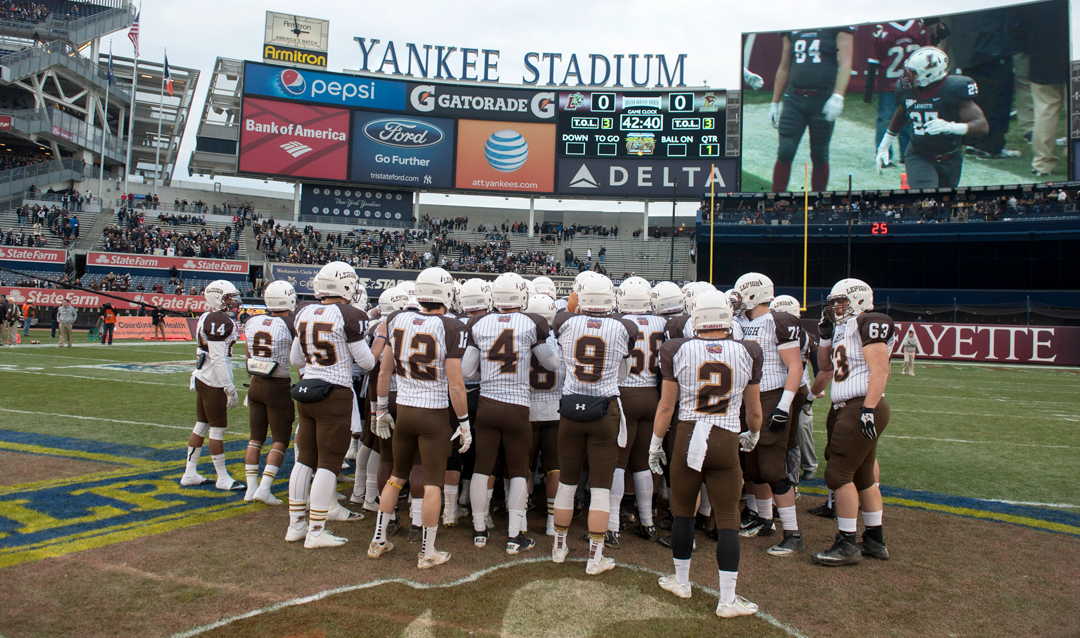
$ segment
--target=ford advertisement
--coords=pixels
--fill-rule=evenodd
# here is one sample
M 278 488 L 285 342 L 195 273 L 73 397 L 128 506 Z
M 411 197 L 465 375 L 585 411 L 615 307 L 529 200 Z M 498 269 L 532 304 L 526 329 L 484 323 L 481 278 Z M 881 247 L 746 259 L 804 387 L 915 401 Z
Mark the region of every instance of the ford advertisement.
M 355 182 L 424 189 L 436 189 L 453 188 L 452 173 L 455 136 L 454 121 L 450 119 L 393 115 L 385 113 L 363 112 L 354 112 L 350 182 Z

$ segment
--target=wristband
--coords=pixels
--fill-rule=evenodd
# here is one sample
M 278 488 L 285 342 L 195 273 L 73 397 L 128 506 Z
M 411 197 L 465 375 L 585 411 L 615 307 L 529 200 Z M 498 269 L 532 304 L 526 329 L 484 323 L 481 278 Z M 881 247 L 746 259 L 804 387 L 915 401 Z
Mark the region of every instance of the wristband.
M 663 442 L 663 438 L 659 437 L 655 434 L 652 434 L 650 445 L 650 449 L 658 449 L 662 447 Z
M 459 416 L 458 415 L 459 427 L 467 427 L 469 424 L 469 415 Z
M 388 409 L 388 396 L 377 396 L 377 405 L 378 409 L 383 410 Z
M 816 395 L 811 391 L 807 393 L 806 401 L 809 402 L 813 401 L 821 395 Z
M 778 405 L 778 407 L 786 412 L 788 412 L 795 395 L 793 391 L 788 390 L 784 390 L 782 396 Z

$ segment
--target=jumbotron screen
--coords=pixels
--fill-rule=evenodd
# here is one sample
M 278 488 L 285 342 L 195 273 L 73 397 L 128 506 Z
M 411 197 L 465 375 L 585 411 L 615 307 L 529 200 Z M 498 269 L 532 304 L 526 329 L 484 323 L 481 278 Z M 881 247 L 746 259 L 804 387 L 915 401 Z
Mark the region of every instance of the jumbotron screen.
M 1064 181 L 1068 179 L 1069 19 L 1068 0 L 1051 0 L 985 10 L 866 24 L 743 35 L 741 192 L 842 191 L 852 190 L 881 190 L 983 186 Z

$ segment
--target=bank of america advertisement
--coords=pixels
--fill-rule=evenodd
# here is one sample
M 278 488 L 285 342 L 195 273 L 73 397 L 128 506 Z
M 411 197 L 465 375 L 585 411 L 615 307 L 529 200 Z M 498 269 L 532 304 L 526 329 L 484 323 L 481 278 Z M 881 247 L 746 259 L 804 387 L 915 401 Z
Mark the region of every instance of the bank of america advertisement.
M 450 119 L 398 115 L 357 111 L 354 115 L 353 124 L 351 182 L 378 184 L 426 189 L 448 189 L 453 187 L 452 176 L 455 135 L 454 121 Z
M 246 97 L 243 102 L 238 170 L 243 173 L 338 180 L 346 180 L 349 146 L 349 110 L 310 105 L 293 104 Z

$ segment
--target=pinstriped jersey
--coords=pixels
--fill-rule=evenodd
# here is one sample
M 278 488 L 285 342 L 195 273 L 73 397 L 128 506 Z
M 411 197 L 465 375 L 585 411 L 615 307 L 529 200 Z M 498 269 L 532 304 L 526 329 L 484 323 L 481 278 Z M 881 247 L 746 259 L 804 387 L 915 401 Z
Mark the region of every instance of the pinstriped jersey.
M 756 342 L 724 339 L 676 338 L 662 345 L 660 357 L 661 373 L 664 380 L 677 382 L 679 386 L 679 421 L 703 422 L 737 433 L 741 430 L 740 413 L 744 389 L 747 385 L 760 383 L 763 359 L 761 347 Z
M 533 404 L 561 400 L 565 374 L 561 360 L 555 371 L 550 371 L 540 365 L 536 356 L 531 354 L 529 369 L 530 399 Z
M 224 312 L 218 311 L 211 311 L 201 314 L 197 324 L 197 354 L 210 354 L 209 343 L 214 342 L 223 342 L 226 347 L 226 360 L 231 371 L 233 346 L 239 338 L 240 332 L 234 320 Z M 195 371 L 195 377 L 205 384 L 215 387 L 223 387 L 233 383 L 232 379 L 220 379 L 216 368 L 208 358 L 201 368 Z
M 567 298 L 563 298 L 554 300 L 554 306 L 557 313 L 567 310 L 568 302 Z
M 387 328 L 390 336 L 395 364 L 394 374 L 397 379 L 397 404 L 411 407 L 433 409 L 446 409 L 449 405 L 448 396 L 449 388 L 446 373 L 446 359 L 461 359 L 466 346 L 466 334 L 464 325 L 460 321 L 440 315 L 428 314 L 403 309 L 392 314 L 387 319 Z
M 638 314 L 636 315 L 622 315 L 623 319 L 630 321 L 637 325 L 639 331 L 639 335 L 634 347 L 631 351 L 632 365 L 629 375 L 619 386 L 626 388 L 647 387 L 657 387 L 660 370 L 659 365 L 659 352 L 666 338 L 664 329 L 667 321 L 664 317 L 650 314 Z
M 367 317 L 365 313 L 348 305 L 330 303 L 326 304 L 316 303 L 304 306 L 296 314 L 293 323 L 300 349 L 306 360 L 304 371 L 304 379 L 319 379 L 341 387 L 352 388 L 354 360 L 349 345 L 364 341 L 364 329 Z
M 256 315 L 249 318 L 244 327 L 247 346 L 247 358 L 267 362 L 272 361 L 278 364 L 272 373 L 273 377 L 289 378 L 290 359 L 289 355 L 295 334 L 292 324 L 292 317 L 275 317 L 268 315 Z
M 374 338 L 368 335 L 371 319 L 366 310 L 355 309 L 363 315 L 362 322 L 362 330 L 366 343 L 370 346 Z M 353 374 L 354 379 L 359 379 L 365 376 L 367 372 L 354 363 L 352 374 Z
M 628 356 L 637 339 L 638 331 L 636 324 L 627 320 L 609 316 L 580 315 L 564 312 L 556 316 L 554 327 L 560 350 L 560 364 L 564 373 L 563 396 L 576 394 L 598 397 L 608 397 L 619 396 L 618 372 L 622 359 Z
M 466 380 L 465 383 L 467 391 L 475 391 L 479 388 L 480 382 L 478 381 L 470 381 Z M 465 314 L 455 318 L 465 327 L 473 317 L 467 314 Z M 488 313 L 485 311 L 475 316 L 482 316 Z
M 533 347 L 544 342 L 549 334 L 546 321 L 538 315 L 519 312 L 506 313 L 492 313 L 470 319 L 466 328 L 468 345 L 476 347 L 480 353 L 481 396 L 497 401 L 525 406 L 530 404 L 530 361 Z
M 866 396 L 870 372 L 868 364 L 863 353 L 863 346 L 875 343 L 885 343 L 890 354 L 895 344 L 894 324 L 890 316 L 880 313 L 867 313 L 849 319 L 835 327 L 832 343 L 833 383 L 830 397 L 833 403 L 843 402 L 856 397 Z
M 779 349 L 791 347 L 798 349 L 800 345 L 800 327 L 797 318 L 789 314 L 770 311 L 752 320 L 745 317 L 737 317 L 735 321 L 741 326 L 743 339 L 756 342 L 761 346 L 764 356 L 760 386 L 760 391 L 765 392 L 785 387 L 788 369 L 780 356 Z
M 811 356 L 816 356 L 816 349 L 818 345 L 818 338 L 804 330 L 800 330 L 800 351 L 804 367 L 803 372 L 803 384 L 809 388 L 813 382 L 813 378 L 811 378 L 811 371 L 813 367 L 810 360 Z
M 683 338 L 694 338 L 696 335 L 690 315 L 684 314 L 663 317 L 668 320 L 664 328 L 665 335 L 667 339 Z M 743 339 L 741 326 L 737 319 L 732 322 L 731 329 L 727 338 L 738 340 Z

